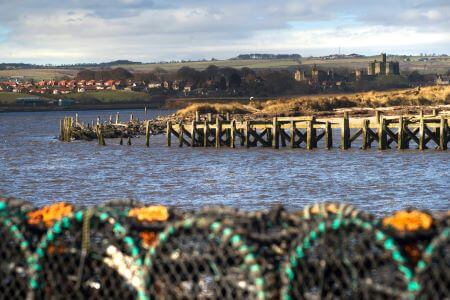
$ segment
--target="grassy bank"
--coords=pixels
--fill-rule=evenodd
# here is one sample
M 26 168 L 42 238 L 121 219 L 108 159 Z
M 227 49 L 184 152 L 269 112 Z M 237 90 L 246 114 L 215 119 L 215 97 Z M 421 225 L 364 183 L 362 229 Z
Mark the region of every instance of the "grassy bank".
M 154 101 L 155 97 L 150 95 L 146 93 L 129 91 L 94 91 L 96 92 L 73 93 L 64 96 L 64 98 L 68 98 L 73 99 L 81 103 L 101 103 L 105 104 L 120 103 L 128 103 L 145 102 L 149 102 Z
M 38 96 L 22 93 L 0 92 L 0 105 L 12 105 L 16 103 L 16 98 L 27 97 L 38 97 L 52 99 L 60 99 L 62 98 L 73 99 L 81 104 L 115 104 L 138 103 L 147 103 L 154 102 L 158 104 L 163 104 L 162 97 L 156 97 L 146 93 L 127 91 L 96 91 L 94 92 L 76 93 L 72 93 L 65 95 L 52 95 Z

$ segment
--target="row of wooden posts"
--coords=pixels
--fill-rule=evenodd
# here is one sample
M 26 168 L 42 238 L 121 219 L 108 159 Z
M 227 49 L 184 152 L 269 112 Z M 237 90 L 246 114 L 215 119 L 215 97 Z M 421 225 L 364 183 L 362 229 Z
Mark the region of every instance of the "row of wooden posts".
M 277 148 L 281 147 L 304 148 L 311 150 L 318 147 L 318 142 L 322 140 L 326 149 L 333 149 L 333 129 L 340 129 L 340 148 L 345 150 L 351 148 L 353 142 L 361 137 L 361 149 L 371 148 L 373 143 L 377 142 L 378 149 L 385 150 L 391 147 L 395 141 L 397 149 L 409 149 L 411 142 L 417 144 L 418 149 L 423 150 L 428 149 L 427 145 L 433 140 L 439 150 L 447 150 L 447 144 L 449 140 L 449 132 L 448 125 L 450 116 L 425 115 L 405 116 L 384 116 L 377 110 L 375 116 L 366 118 L 350 118 L 347 112 L 342 118 L 290 117 L 276 117 L 271 121 L 249 121 L 223 120 L 217 117 L 214 121 L 209 118 L 201 122 L 197 115 L 195 120 L 189 123 L 183 122 L 175 124 L 169 121 L 167 125 L 167 146 L 172 146 L 172 135 L 178 140 L 178 146 L 203 147 L 235 147 L 238 140 L 243 147 L 254 147 L 259 146 Z
M 60 133 L 59 140 L 66 142 L 71 142 L 73 135 L 73 128 L 76 127 L 83 129 L 93 130 L 95 132 L 99 145 L 105 146 L 106 144 L 105 139 L 103 134 L 105 125 L 120 126 L 127 126 L 127 123 L 120 123 L 120 114 L 116 112 L 114 124 L 112 115 L 109 116 L 109 120 L 106 124 L 102 124 L 99 116 L 98 115 L 95 125 L 93 120 L 91 123 L 92 124 L 79 122 L 78 114 L 75 114 L 75 117 L 65 117 L 60 120 Z M 145 144 L 148 148 L 150 145 L 150 121 L 145 121 L 145 130 L 146 140 Z M 139 119 L 134 118 L 133 114 L 130 114 L 129 122 L 133 122 L 135 121 L 139 123 Z M 128 136 L 127 144 L 130 145 L 132 144 L 131 140 L 131 136 Z M 121 136 L 119 143 L 121 145 L 123 145 L 123 139 Z M 147 107 L 145 107 L 145 114 L 147 114 Z
M 376 142 L 379 150 L 392 149 L 392 144 L 396 143 L 396 149 L 408 149 L 411 143 L 415 143 L 418 149 L 423 150 L 427 149 L 430 142 L 434 142 L 439 150 L 446 150 L 449 139 L 449 115 L 439 115 L 435 112 L 431 115 L 426 115 L 422 112 L 418 115 L 396 116 L 384 116 L 377 110 L 374 117 L 351 117 L 345 112 L 342 118 L 317 118 L 313 116 L 303 117 L 276 117 L 269 121 L 259 121 L 255 120 L 239 121 L 230 118 L 229 114 L 224 117 L 217 117 L 213 119 L 210 113 L 205 120 L 201 120 L 198 112 L 193 122 L 167 123 L 166 135 L 168 147 L 172 146 L 172 137 L 178 138 L 178 146 L 201 147 L 214 147 L 218 148 L 226 146 L 233 148 L 239 143 L 243 147 L 254 147 L 258 146 L 278 148 L 280 147 L 303 148 L 310 150 L 318 147 L 319 140 L 323 142 L 324 148 L 329 149 L 333 148 L 333 130 L 340 130 L 340 148 L 345 150 L 351 148 L 352 144 L 361 136 L 361 149 L 368 149 Z M 75 118 L 67 117 L 61 120 L 60 129 L 61 127 L 60 137 L 61 141 L 70 141 L 73 127 L 89 128 L 95 132 L 99 145 L 107 145 L 103 136 L 104 126 L 97 117 L 97 123 L 92 125 L 80 123 L 76 113 Z M 145 128 L 145 146 L 150 147 L 150 121 L 142 121 Z M 112 115 L 109 119 L 109 126 L 126 126 L 127 123 L 119 123 L 119 114 L 116 114 L 115 123 L 112 122 Z M 135 122 L 133 115 L 130 115 L 130 122 Z M 131 145 L 131 136 L 126 144 Z M 121 137 L 119 144 L 124 144 Z

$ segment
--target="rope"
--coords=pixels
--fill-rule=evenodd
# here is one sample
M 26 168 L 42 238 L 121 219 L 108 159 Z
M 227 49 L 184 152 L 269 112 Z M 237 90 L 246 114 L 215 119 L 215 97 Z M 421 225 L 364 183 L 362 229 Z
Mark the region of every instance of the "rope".
M 83 219 L 82 228 L 82 239 L 81 248 L 80 263 L 78 269 L 77 282 L 76 286 L 76 290 L 79 290 L 81 286 L 83 274 L 83 270 L 85 265 L 86 258 L 89 251 L 90 241 L 90 221 L 94 211 L 93 210 L 92 208 L 88 208 L 86 212 Z

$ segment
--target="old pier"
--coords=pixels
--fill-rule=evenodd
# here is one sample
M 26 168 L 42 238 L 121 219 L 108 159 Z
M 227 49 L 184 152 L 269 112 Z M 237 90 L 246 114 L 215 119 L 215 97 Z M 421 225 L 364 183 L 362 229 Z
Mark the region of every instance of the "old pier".
M 313 116 L 305 117 L 275 117 L 271 120 L 263 121 L 237 121 L 233 119 L 209 118 L 203 121 L 198 118 L 190 123 L 182 122 L 174 124 L 169 121 L 167 125 L 167 145 L 172 146 L 172 137 L 178 140 L 178 146 L 201 147 L 229 147 L 233 148 L 239 145 L 243 147 L 271 147 L 277 149 L 281 147 L 302 148 L 310 150 L 319 147 L 319 142 L 327 149 L 333 148 L 333 134 L 340 133 L 340 142 L 339 147 L 344 150 L 349 149 L 356 140 L 361 139 L 361 149 L 367 149 L 376 146 L 382 151 L 390 148 L 407 149 L 416 144 L 418 149 L 425 150 L 434 142 L 434 148 L 446 151 L 449 138 L 449 132 L 448 125 L 450 116 L 439 115 L 391 116 L 383 116 L 378 111 L 374 117 L 351 117 L 345 112 L 342 118 L 317 118 Z
M 100 145 L 106 145 L 105 138 L 120 138 L 119 144 L 123 145 L 123 137 L 128 139 L 127 145 L 131 145 L 131 137 L 135 135 L 145 135 L 145 146 L 150 147 L 150 135 L 166 132 L 167 146 L 212 147 L 269 147 L 276 149 L 283 147 L 311 149 L 320 148 L 330 149 L 336 147 L 346 150 L 357 144 L 359 148 L 364 149 L 376 147 L 380 150 L 416 148 L 422 150 L 433 148 L 447 151 L 450 133 L 449 126 L 450 116 L 446 111 L 439 114 L 434 110 L 432 114 L 424 115 L 422 111 L 417 115 L 387 116 L 376 110 L 375 115 L 370 117 L 350 117 L 347 111 L 341 117 L 322 118 L 313 116 L 289 117 L 275 117 L 269 120 L 241 120 L 233 117 L 220 115 L 214 116 L 208 114 L 202 118 L 197 112 L 194 119 L 189 121 L 183 120 L 176 122 L 169 119 L 164 125 L 158 124 L 150 120 L 138 121 L 131 114 L 129 121 L 120 123 L 118 113 L 113 121 L 112 115 L 107 122 L 101 123 L 98 117 L 96 124 L 83 124 L 78 121 L 78 116 L 62 119 L 60 125 L 61 129 L 60 136 L 61 141 L 69 141 L 76 136 L 82 139 L 97 139 Z M 333 139 L 333 135 L 340 136 L 340 142 L 336 143 L 337 138 Z

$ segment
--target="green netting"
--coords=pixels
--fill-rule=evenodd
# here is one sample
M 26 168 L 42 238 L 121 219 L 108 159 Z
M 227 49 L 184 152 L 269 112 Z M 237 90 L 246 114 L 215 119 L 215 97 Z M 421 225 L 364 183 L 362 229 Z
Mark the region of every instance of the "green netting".
M 0 201 L 0 233 L 3 238 L 0 248 L 0 299 L 70 299 L 74 298 L 105 299 L 359 299 L 444 299 L 450 297 L 450 278 L 449 213 L 435 214 L 432 228 L 404 234 L 382 226 L 381 220 L 350 205 L 339 203 L 321 203 L 308 206 L 299 211 L 289 211 L 280 206 L 264 211 L 248 212 L 228 207 L 211 207 L 188 211 L 168 207 L 168 217 L 158 221 L 143 220 L 128 214 L 134 207 L 147 208 L 146 204 L 133 201 L 114 201 L 86 209 L 74 208 L 73 212 L 49 223 L 30 222 L 28 213 L 38 211 L 29 202 L 3 197 Z

